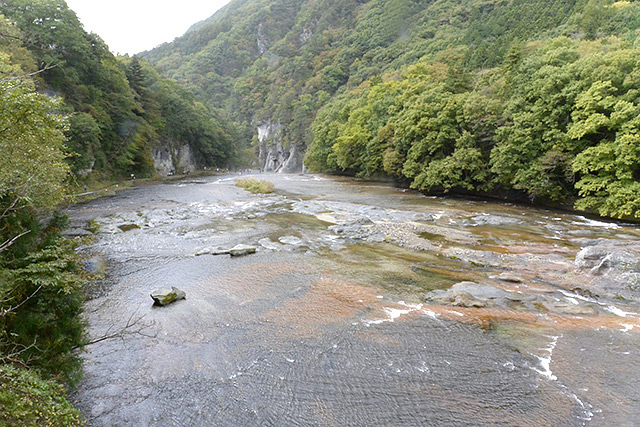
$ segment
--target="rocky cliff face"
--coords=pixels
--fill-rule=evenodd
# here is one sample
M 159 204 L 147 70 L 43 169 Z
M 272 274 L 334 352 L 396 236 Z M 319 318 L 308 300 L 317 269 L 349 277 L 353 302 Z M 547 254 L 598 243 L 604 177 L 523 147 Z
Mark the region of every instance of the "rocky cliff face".
M 189 145 L 180 143 L 172 140 L 166 140 L 153 150 L 154 165 L 159 174 L 163 176 L 167 176 L 176 173 L 194 172 L 198 166 L 197 160 L 195 158 L 193 151 Z
M 281 124 L 268 121 L 257 127 L 259 144 L 259 163 L 261 170 L 265 172 L 288 173 L 295 173 L 303 171 L 303 158 L 304 154 L 295 143 L 289 147 L 283 148 L 281 130 Z

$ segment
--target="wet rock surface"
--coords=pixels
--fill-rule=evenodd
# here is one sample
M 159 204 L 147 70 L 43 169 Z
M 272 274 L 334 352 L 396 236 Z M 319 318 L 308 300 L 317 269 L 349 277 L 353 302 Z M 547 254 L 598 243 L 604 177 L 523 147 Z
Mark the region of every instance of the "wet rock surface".
M 171 287 L 171 289 L 158 289 L 150 293 L 150 295 L 153 300 L 155 305 L 164 306 L 168 305 L 180 300 L 185 299 L 187 293 L 175 287 Z
M 513 283 L 521 283 L 524 281 L 521 277 L 511 273 L 505 272 L 504 273 L 500 273 L 496 278 L 502 281 Z
M 497 287 L 489 285 L 484 285 L 472 282 L 459 282 L 451 287 L 449 290 L 437 290 L 428 294 L 426 298 L 430 301 L 464 307 L 507 306 L 510 302 L 521 301 L 524 297 L 515 293 L 509 292 Z
M 640 373 L 640 306 L 637 285 L 640 233 L 635 226 L 591 220 L 578 215 L 486 202 L 431 198 L 380 183 L 306 175 L 270 175 L 277 189 L 272 196 L 255 196 L 233 186 L 235 176 L 210 177 L 139 188 L 70 209 L 73 229 L 96 232 L 95 241 L 83 249 L 100 263 L 103 278 L 91 286 L 97 290 L 85 309 L 91 334 L 98 336 L 138 314 L 150 331 L 93 345 L 85 355 L 85 377 L 74 397 L 91 425 L 422 425 L 426 422 L 443 425 L 627 425 L 640 417 Z M 177 282 L 190 297 L 166 310 L 150 310 L 148 295 L 155 287 L 169 288 Z M 255 244 L 252 256 L 230 257 L 193 256 L 225 253 L 248 242 Z
M 588 246 L 580 250 L 576 256 L 575 265 L 578 270 L 592 276 L 587 285 L 588 290 L 593 293 L 636 299 L 640 299 L 640 258 L 637 246 L 626 242 L 617 244 L 607 243 Z
M 507 225 L 520 224 L 523 222 L 516 218 L 505 216 L 487 214 L 475 216 L 463 222 L 465 225 L 480 226 L 500 226 Z
M 255 253 L 257 248 L 254 246 L 239 244 L 230 249 L 229 249 L 228 253 L 232 256 L 242 256 L 246 255 L 253 254 Z
M 579 251 L 576 257 L 575 265 L 580 269 L 585 270 L 594 275 L 602 275 L 612 270 L 626 270 L 631 266 L 638 263 L 638 259 L 632 254 L 617 247 L 608 245 L 599 245 L 597 246 L 589 246 Z

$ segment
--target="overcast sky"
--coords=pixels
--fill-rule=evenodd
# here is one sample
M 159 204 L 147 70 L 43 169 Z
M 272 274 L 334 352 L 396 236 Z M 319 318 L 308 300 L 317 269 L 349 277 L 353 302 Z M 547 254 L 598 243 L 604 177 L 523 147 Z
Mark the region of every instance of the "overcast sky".
M 108 45 L 112 52 L 122 54 L 127 53 L 131 55 L 157 46 L 163 43 L 168 42 L 181 35 L 193 24 L 209 17 L 230 0 L 65 0 L 70 8 L 75 11 L 87 32 L 93 32 L 99 35 Z

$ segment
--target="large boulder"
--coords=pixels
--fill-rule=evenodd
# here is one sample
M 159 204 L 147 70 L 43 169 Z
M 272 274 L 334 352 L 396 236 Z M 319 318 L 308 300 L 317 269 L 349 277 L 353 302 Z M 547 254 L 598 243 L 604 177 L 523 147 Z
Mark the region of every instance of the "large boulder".
M 164 306 L 185 298 L 187 293 L 177 288 L 173 287 L 170 289 L 160 289 L 153 291 L 150 295 L 156 305 Z
M 375 227 L 375 223 L 369 218 L 362 218 L 340 224 L 335 225 L 328 227 L 329 230 L 352 241 L 367 241 L 371 243 L 379 243 L 383 241 L 385 236 Z
M 223 249 L 219 248 L 215 247 L 217 248 L 205 248 L 195 253 L 195 256 L 208 255 L 206 254 L 213 255 L 225 255 L 230 253 L 230 249 Z
M 485 302 L 475 298 L 469 293 L 462 291 L 450 291 L 446 292 L 435 292 L 430 294 L 427 298 L 427 300 L 432 302 L 460 307 L 474 307 L 479 308 L 487 306 Z
M 475 298 L 482 300 L 498 299 L 505 298 L 503 299 L 519 300 L 523 298 L 519 295 L 494 286 L 483 284 L 478 284 L 474 282 L 463 281 L 455 284 L 451 288 L 452 291 L 462 292 L 466 292 L 470 294 Z
M 230 249 L 220 248 L 206 248 L 197 252 L 195 255 L 196 256 L 208 254 L 213 255 L 224 255 L 228 254 L 232 256 L 241 256 L 255 253 L 257 249 L 255 246 L 245 245 L 243 244 L 239 244 Z
M 214 248 L 212 249 L 211 249 L 209 253 L 212 255 L 225 255 L 230 253 L 230 249 Z
M 511 283 L 521 283 L 523 282 L 523 278 L 515 274 L 507 272 L 502 272 L 504 273 L 499 274 L 496 278 L 502 281 L 503 281 Z

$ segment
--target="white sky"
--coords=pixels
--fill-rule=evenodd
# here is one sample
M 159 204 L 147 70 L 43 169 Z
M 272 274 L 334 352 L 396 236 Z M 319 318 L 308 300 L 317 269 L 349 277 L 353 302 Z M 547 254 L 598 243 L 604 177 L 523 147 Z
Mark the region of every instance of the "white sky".
M 190 26 L 209 17 L 230 0 L 66 0 L 69 7 L 76 13 L 87 32 L 93 32 L 99 35 L 107 44 L 112 52 L 123 54 L 127 53 L 131 55 L 153 48 L 165 42 L 169 42 L 185 33 Z

